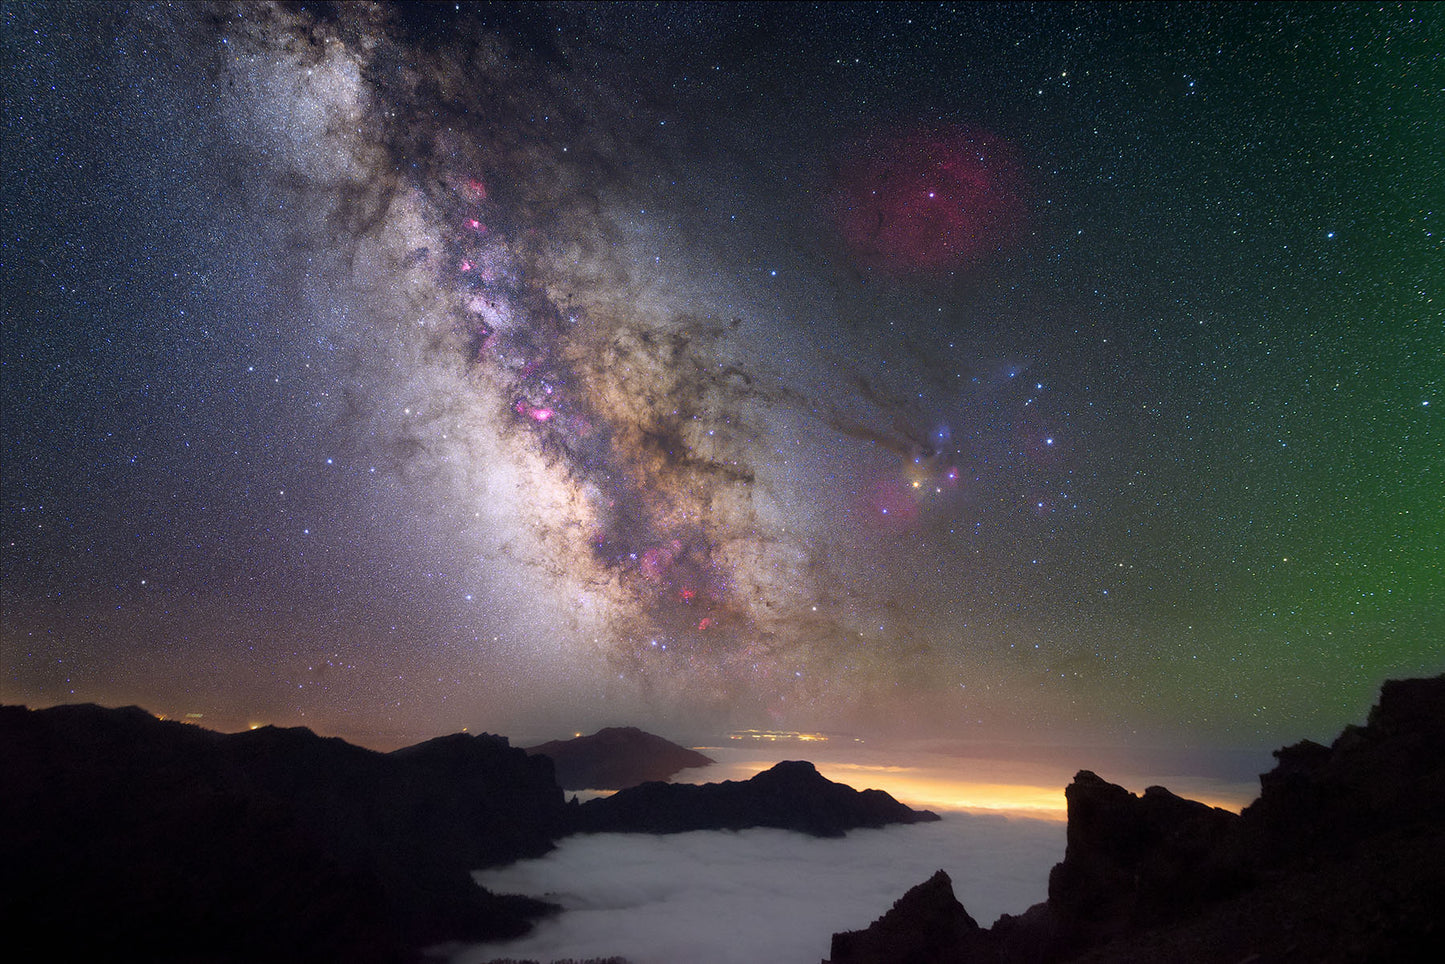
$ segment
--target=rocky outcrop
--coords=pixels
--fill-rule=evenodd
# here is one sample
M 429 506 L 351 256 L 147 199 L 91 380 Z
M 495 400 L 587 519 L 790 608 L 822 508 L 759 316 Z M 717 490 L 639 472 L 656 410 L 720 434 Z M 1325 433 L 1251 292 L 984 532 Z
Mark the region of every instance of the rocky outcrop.
M 935 876 L 917 900 L 914 891 L 865 932 L 835 935 L 833 964 L 1008 964 L 1190 962 L 1317 962 L 1432 961 L 1445 959 L 1445 675 L 1436 678 L 1386 682 L 1365 727 L 1348 727 L 1329 748 L 1309 741 L 1276 751 L 1277 767 L 1261 776 L 1261 797 L 1238 816 L 1151 787 L 1140 797 L 1082 770 L 1066 790 L 1069 819 L 1065 859 L 1050 874 L 1048 900 L 1016 918 L 1006 915 L 987 930 L 969 930 L 942 892 L 948 881 Z
M 1261 776 L 1262 795 L 1242 813 L 1250 847 L 1267 853 L 1272 864 L 1331 853 L 1381 834 L 1445 825 L 1445 675 L 1440 677 L 1386 682 L 1365 726 L 1348 726 L 1329 748 L 1306 741 L 1275 751 L 1277 767 Z
M 1183 916 L 1204 904 L 1232 893 L 1243 887 L 1246 877 L 1229 842 L 1240 818 L 1235 814 L 1176 796 L 1161 786 L 1148 787 L 1141 798 L 1087 770 L 1079 772 L 1065 792 L 1069 814 L 1065 859 L 1051 870 L 1048 900 L 1058 919 L 1070 925 L 1069 942 L 1090 945 Z
M 385 755 L 299 729 L 264 728 L 231 736 L 157 719 L 141 709 L 65 706 L 33 712 L 13 705 L 0 712 L 0 920 L 10 943 L 47 948 L 48 956 L 211 961 L 402 960 L 426 944 L 455 939 L 480 940 L 519 935 L 548 906 L 532 899 L 491 895 L 472 881 L 471 869 L 544 853 L 561 830 L 567 809 L 547 759 L 531 758 L 499 736 L 449 737 Z
M 890 910 L 864 930 L 836 934 L 832 937 L 830 959 L 833 964 L 859 964 L 883 959 L 905 961 L 911 964 L 954 964 L 971 950 L 983 931 L 955 897 L 950 877 L 940 869 L 928 880 L 910 889 Z
M 565 790 L 620 790 L 650 781 L 665 781 L 684 769 L 706 766 L 716 762 L 703 754 L 633 727 L 609 727 L 594 734 L 563 741 L 553 741 L 528 748 L 527 753 L 545 755 L 553 760 L 558 784 Z
M 938 820 L 936 813 L 912 810 L 881 790 L 859 790 L 825 779 L 810 762 L 784 761 L 746 781 L 730 781 L 701 785 L 650 782 L 578 806 L 572 827 L 579 832 L 626 832 L 671 833 L 706 829 L 783 828 L 821 837 L 838 837 L 852 829 Z

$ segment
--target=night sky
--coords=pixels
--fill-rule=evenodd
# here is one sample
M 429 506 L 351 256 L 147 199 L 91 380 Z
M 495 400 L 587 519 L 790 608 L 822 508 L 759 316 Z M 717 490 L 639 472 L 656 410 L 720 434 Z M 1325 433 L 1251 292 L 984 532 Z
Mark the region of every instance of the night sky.
M 542 738 L 623 722 L 684 736 L 749 726 L 992 740 L 1276 745 L 1361 720 L 1382 679 L 1445 671 L 1445 10 L 1441 5 L 848 5 L 430 6 L 9 3 L 3 7 L 3 308 L 0 700 L 129 704 L 227 729 L 274 721 L 387 746 L 466 728 Z

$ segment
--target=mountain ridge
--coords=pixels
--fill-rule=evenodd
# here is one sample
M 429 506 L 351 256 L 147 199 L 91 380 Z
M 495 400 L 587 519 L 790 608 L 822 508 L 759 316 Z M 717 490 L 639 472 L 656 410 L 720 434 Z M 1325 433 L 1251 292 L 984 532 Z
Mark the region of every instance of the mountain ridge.
M 939 820 L 938 814 L 910 809 L 882 790 L 859 790 L 824 778 L 810 762 L 784 760 L 744 781 L 726 781 L 701 785 L 649 782 L 579 805 L 573 822 L 579 832 L 624 832 L 675 833 L 706 829 L 736 830 L 751 827 L 768 827 L 792 830 L 820 837 L 840 837 L 850 830 Z
M 527 753 L 545 755 L 552 759 L 558 784 L 565 790 L 622 790 L 648 781 L 665 781 L 682 770 L 712 765 L 715 761 L 701 753 L 635 727 L 606 727 L 596 733 L 567 740 L 555 740 L 526 748 Z
M 0 706 L 0 825 L 16 829 L 0 837 L 0 920 L 11 935 L 29 935 L 66 958 L 120 953 L 161 961 L 186 958 L 201 948 L 218 960 L 298 961 L 343 956 L 356 961 L 402 960 L 418 947 L 449 939 L 487 940 L 519 935 L 552 906 L 538 900 L 490 894 L 471 880 L 470 869 L 546 853 L 565 826 L 567 807 L 547 760 L 529 757 L 497 735 L 446 737 L 387 755 L 298 728 L 266 727 L 229 735 L 155 717 L 135 706 L 114 710 L 82 704 L 37 710 Z

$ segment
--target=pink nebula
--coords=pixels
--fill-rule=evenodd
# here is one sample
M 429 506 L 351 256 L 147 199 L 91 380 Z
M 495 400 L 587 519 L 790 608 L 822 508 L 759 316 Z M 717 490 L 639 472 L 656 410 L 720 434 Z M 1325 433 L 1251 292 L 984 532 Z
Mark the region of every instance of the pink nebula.
M 862 266 L 898 275 L 942 272 L 963 267 L 1010 247 L 1020 236 L 1026 213 L 1025 186 L 1016 151 L 1008 142 L 978 129 L 947 127 L 874 137 L 863 144 L 842 164 L 836 193 L 837 223 L 851 257 Z

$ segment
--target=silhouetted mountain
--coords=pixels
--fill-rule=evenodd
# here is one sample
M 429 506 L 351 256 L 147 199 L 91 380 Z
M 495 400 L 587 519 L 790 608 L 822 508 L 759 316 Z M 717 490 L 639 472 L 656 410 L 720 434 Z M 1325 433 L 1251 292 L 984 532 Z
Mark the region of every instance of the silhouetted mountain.
M 572 824 L 580 832 L 628 832 L 671 833 L 705 829 L 741 829 L 751 827 L 771 827 L 793 830 L 821 837 L 840 837 L 849 829 L 938 820 L 936 813 L 912 810 L 881 790 L 859 790 L 825 779 L 810 762 L 785 761 L 747 780 L 698 785 L 649 782 L 578 806 Z
M 1006 964 L 1192 962 L 1419 962 L 1445 960 L 1445 675 L 1435 678 L 1386 682 L 1365 727 L 1348 727 L 1330 748 L 1307 742 L 1276 751 L 1277 767 L 1261 776 L 1262 796 L 1237 816 L 1150 787 L 1141 798 L 1082 770 L 1066 791 L 1069 821 L 1065 859 L 1050 874 L 1048 900 L 1017 917 L 1005 915 L 989 930 L 978 929 L 955 899 L 945 874 L 915 888 L 866 931 L 835 934 L 830 964 Z
M 912 888 L 866 930 L 836 934 L 832 942 L 832 956 L 835 961 L 896 960 L 919 964 L 950 960 L 950 955 L 976 937 L 981 929 L 956 898 L 948 875 L 940 869 L 928 880 Z
M 112 710 L 84 704 L 33 711 L 0 706 L 0 924 L 9 945 L 38 947 L 55 958 L 238 961 L 386 961 L 410 958 L 420 946 L 443 940 L 504 938 L 521 934 L 549 906 L 530 898 L 492 896 L 474 883 L 470 870 L 546 852 L 564 825 L 566 806 L 547 759 L 530 757 L 497 736 L 452 736 L 385 755 L 299 729 L 264 728 L 229 736 L 156 718 L 136 707 Z
M 563 741 L 553 741 L 526 749 L 528 753 L 546 755 L 553 760 L 558 784 L 565 790 L 619 790 L 650 781 L 665 781 L 681 770 L 709 765 L 715 762 L 705 755 L 633 727 L 610 727 L 591 735 Z

